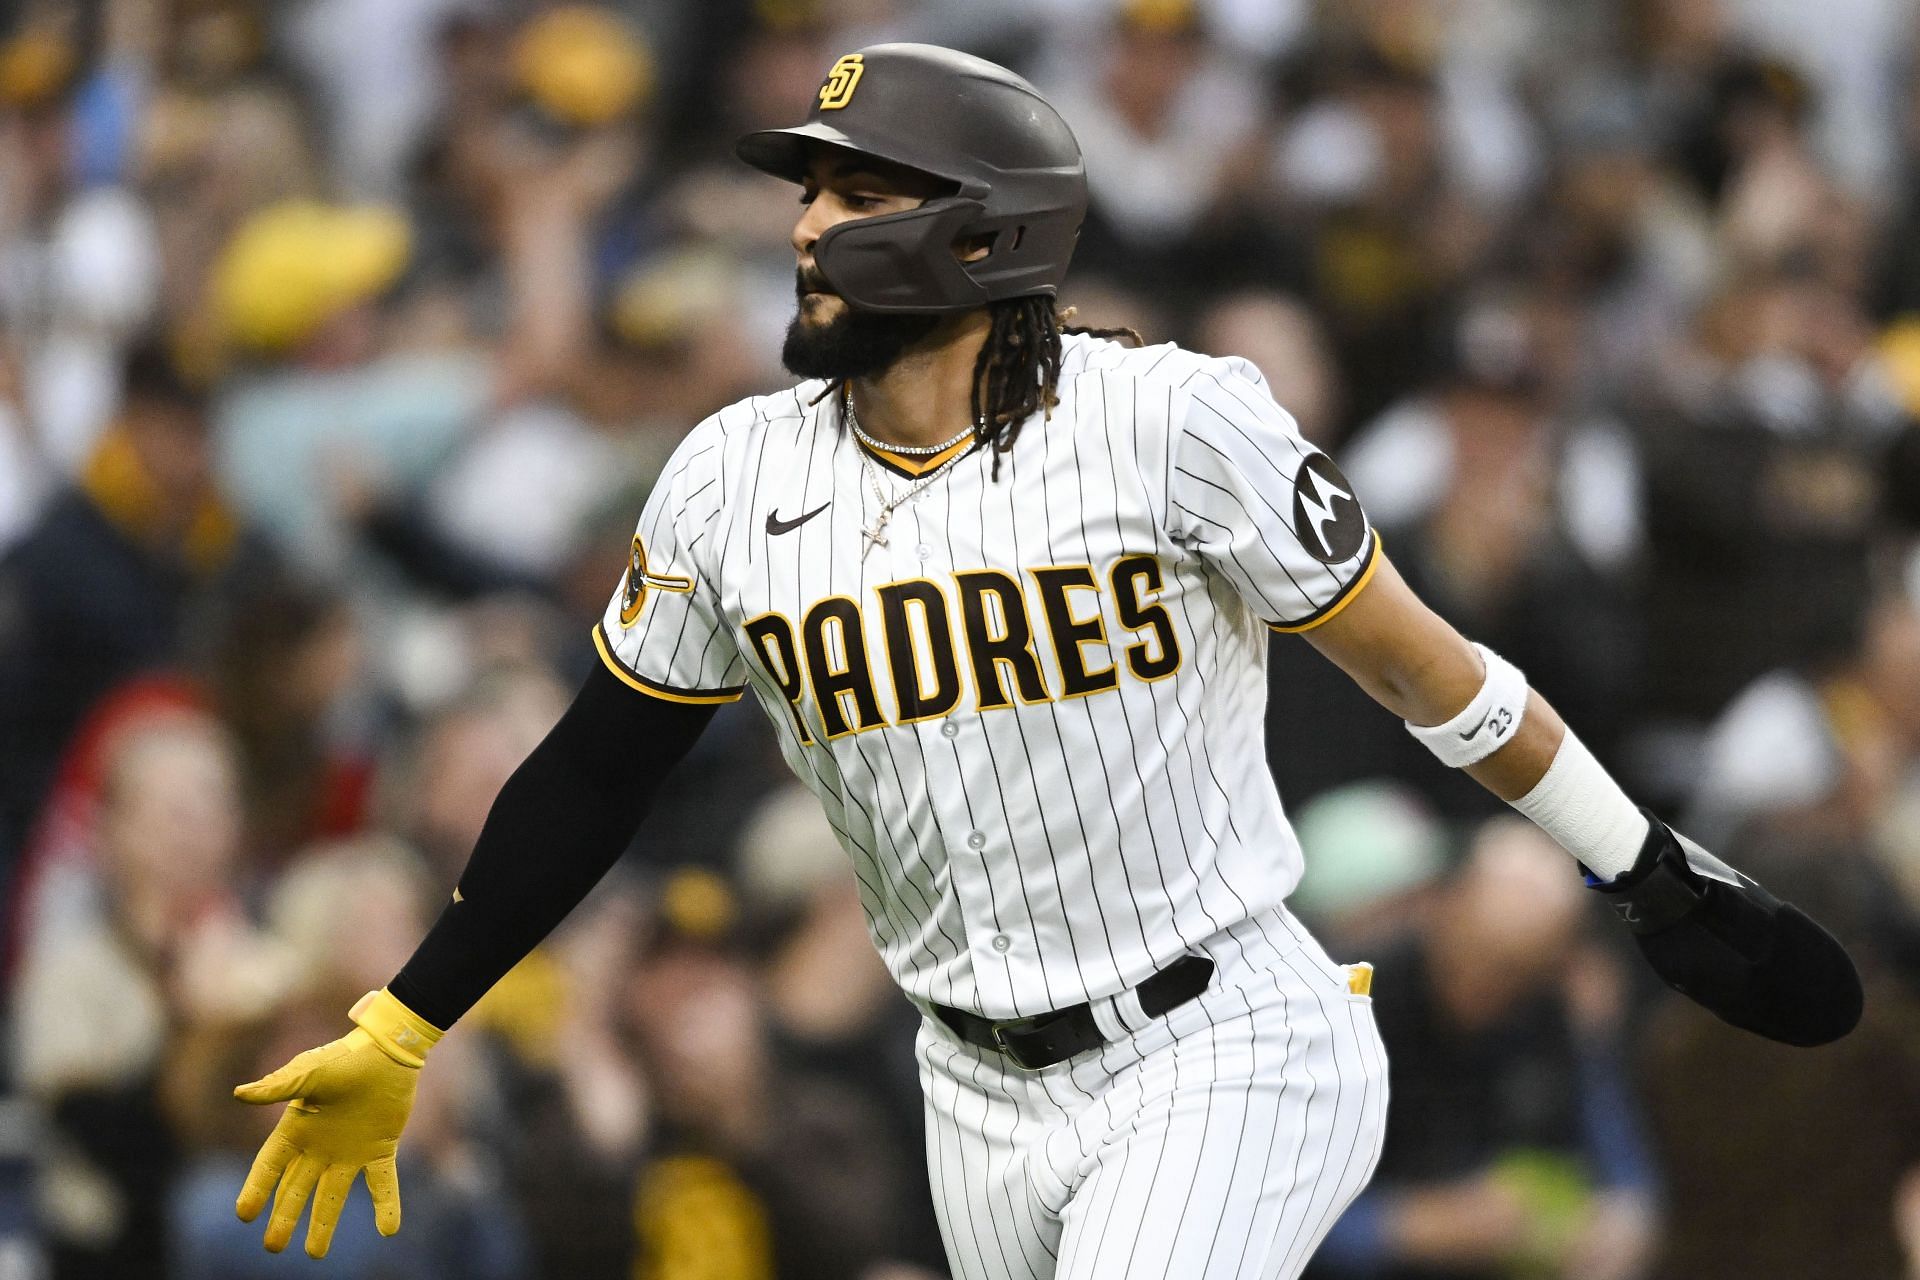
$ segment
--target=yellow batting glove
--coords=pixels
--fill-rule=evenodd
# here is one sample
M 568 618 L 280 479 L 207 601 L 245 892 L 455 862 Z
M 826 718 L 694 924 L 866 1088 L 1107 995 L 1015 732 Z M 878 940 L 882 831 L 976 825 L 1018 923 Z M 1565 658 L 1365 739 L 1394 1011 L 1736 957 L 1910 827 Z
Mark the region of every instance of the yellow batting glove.
M 277 1253 L 287 1246 L 310 1197 L 314 1203 L 305 1248 L 311 1258 L 324 1258 L 352 1184 L 364 1168 L 380 1234 L 390 1236 L 399 1230 L 401 1215 L 395 1158 L 398 1141 L 411 1110 L 424 1055 L 443 1034 L 383 989 L 363 996 L 349 1013 L 357 1027 L 342 1038 L 300 1054 L 265 1078 L 235 1087 L 235 1097 L 252 1104 L 289 1103 L 254 1161 L 235 1206 L 242 1221 L 254 1221 L 272 1193 L 273 1209 L 264 1237 L 265 1248 Z

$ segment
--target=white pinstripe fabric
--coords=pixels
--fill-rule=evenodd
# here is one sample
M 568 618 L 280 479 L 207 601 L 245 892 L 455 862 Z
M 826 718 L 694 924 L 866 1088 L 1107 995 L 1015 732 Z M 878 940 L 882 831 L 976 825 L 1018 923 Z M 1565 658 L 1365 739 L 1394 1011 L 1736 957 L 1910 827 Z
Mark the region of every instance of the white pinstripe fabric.
M 934 1198 L 956 1280 L 1211 1280 L 1295 1278 L 1338 1215 L 1370 1178 L 1384 1135 L 1387 1063 L 1366 999 L 1348 995 L 1344 973 L 1283 909 L 1235 926 L 1198 947 L 1220 966 L 1213 987 L 1199 999 L 1098 1051 L 1036 1073 L 1011 1069 L 999 1055 L 965 1045 L 929 1018 L 919 1044 Z
M 887 547 L 867 550 L 862 528 L 874 515 L 862 452 L 819 383 L 734 404 L 697 427 L 676 453 L 638 523 L 649 573 L 691 585 L 653 588 L 623 622 L 624 589 L 614 592 L 601 625 L 614 659 L 631 679 L 657 692 L 721 701 L 750 688 L 775 726 L 787 763 L 815 794 L 854 864 L 873 942 L 905 992 L 1004 1019 L 1124 992 L 1218 929 L 1277 905 L 1301 876 L 1300 854 L 1264 760 L 1267 624 L 1301 625 L 1339 605 L 1372 562 L 1377 541 L 1369 531 L 1332 564 L 1310 551 L 1316 527 L 1296 528 L 1295 482 L 1316 455 L 1248 361 L 1071 336 L 1064 341 L 1059 403 L 1050 421 L 1028 422 L 995 479 L 990 455 L 978 452 L 894 517 Z M 957 633 L 960 576 L 993 571 L 1033 593 L 1035 569 L 1086 566 L 1099 588 L 1075 590 L 1073 607 L 1102 631 L 1076 649 L 1086 668 L 1116 672 L 1111 687 L 1071 695 L 1036 595 L 1027 605 L 1046 698 L 985 708 L 965 653 L 959 654 L 962 697 L 945 715 L 901 722 L 878 621 L 880 587 L 918 581 L 936 584 Z M 834 598 L 860 614 L 880 723 L 830 736 L 811 692 L 790 707 L 777 671 L 744 632 L 749 623 L 777 616 L 796 628 L 815 605 Z M 1151 599 L 1169 621 L 1164 639 L 1127 623 L 1105 575 L 1127 559 L 1151 562 L 1162 579 Z M 1135 677 L 1128 650 L 1177 649 L 1177 669 L 1153 680 Z M 823 666 L 843 670 L 849 660 L 845 625 L 823 631 Z M 789 532 L 769 533 L 768 520 L 808 516 Z

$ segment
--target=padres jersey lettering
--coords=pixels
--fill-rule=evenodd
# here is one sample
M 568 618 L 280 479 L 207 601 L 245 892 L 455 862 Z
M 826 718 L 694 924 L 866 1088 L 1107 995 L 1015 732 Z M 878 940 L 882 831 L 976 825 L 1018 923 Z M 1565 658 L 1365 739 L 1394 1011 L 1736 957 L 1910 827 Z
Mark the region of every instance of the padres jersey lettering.
M 1143 680 L 1161 679 L 1178 667 L 1179 641 L 1166 607 L 1147 604 L 1141 591 L 1159 592 L 1163 579 L 1159 563 L 1150 556 L 1127 556 L 1097 578 L 1088 566 L 1047 566 L 1027 571 L 1035 585 L 1035 600 L 1029 603 L 1012 577 L 987 570 L 958 573 L 945 584 L 924 578 L 874 587 L 869 605 L 840 596 L 805 609 L 806 680 L 789 657 L 799 646 L 791 623 L 778 613 L 756 617 L 742 627 L 753 645 L 764 645 L 760 664 L 777 684 L 810 740 L 809 719 L 799 705 L 802 698 L 818 710 L 810 722 L 829 725 L 829 737 L 852 727 L 834 699 L 851 694 L 862 714 L 857 728 L 907 724 L 950 713 L 962 698 L 961 670 L 990 671 L 1001 661 L 1015 666 L 1023 702 L 1047 701 L 1049 687 L 1068 698 L 1117 687 L 1121 652 L 1127 669 Z M 1083 645 L 1105 646 L 1102 613 L 1076 619 L 1067 593 L 1075 589 L 1112 596 L 1109 607 L 1122 631 L 1144 634 L 1092 671 Z M 1036 610 L 1048 620 L 1051 680 L 1043 671 L 1028 615 Z M 1003 679 L 987 675 L 978 687 L 992 689 L 991 701 L 983 694 L 977 708 L 982 711 L 1011 704 Z M 964 583 L 976 603 L 992 599 L 1001 613 L 990 626 L 983 602 L 957 621 L 953 600 L 961 597 Z M 872 671 L 883 667 L 889 677 L 875 715 Z M 828 631 L 832 631 L 851 666 L 843 671 L 829 655 Z M 1085 607 L 1098 610 L 1104 602 L 1096 599 Z
M 1300 878 L 1300 855 L 1264 761 L 1265 658 L 1268 629 L 1303 630 L 1332 615 L 1365 583 L 1378 543 L 1338 468 L 1304 441 L 1250 363 L 1069 335 L 1053 418 L 1028 423 L 992 480 L 992 455 L 981 449 L 893 513 L 883 547 L 862 536 L 877 510 L 862 451 L 820 383 L 737 403 L 704 422 L 682 443 L 641 515 L 631 564 L 595 635 L 604 657 L 627 682 L 653 695 L 697 703 L 733 700 L 751 689 L 775 725 L 787 763 L 820 800 L 856 870 L 873 941 L 908 994 L 998 1017 L 1021 1016 L 1121 992 L 1211 936 L 1271 911 Z M 881 475 L 903 493 L 913 481 L 896 466 Z

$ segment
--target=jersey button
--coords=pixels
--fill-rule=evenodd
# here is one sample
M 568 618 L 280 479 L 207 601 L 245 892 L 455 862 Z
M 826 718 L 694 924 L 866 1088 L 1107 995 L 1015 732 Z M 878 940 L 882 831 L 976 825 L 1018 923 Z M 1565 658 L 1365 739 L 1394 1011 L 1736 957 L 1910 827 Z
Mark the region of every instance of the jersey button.
M 1010 938 L 1004 934 L 996 934 L 991 941 L 992 948 L 997 952 L 1006 953 L 1012 945 Z
M 949 720 L 942 724 L 940 731 L 943 736 L 950 739 L 957 737 L 959 732 L 959 726 L 954 722 Z
M 969 833 L 966 838 L 966 843 L 970 849 L 979 850 L 983 848 L 986 842 L 985 833 L 976 830 Z
M 932 554 L 932 549 L 928 544 L 922 543 L 915 546 L 915 554 L 918 559 L 923 562 L 929 560 Z

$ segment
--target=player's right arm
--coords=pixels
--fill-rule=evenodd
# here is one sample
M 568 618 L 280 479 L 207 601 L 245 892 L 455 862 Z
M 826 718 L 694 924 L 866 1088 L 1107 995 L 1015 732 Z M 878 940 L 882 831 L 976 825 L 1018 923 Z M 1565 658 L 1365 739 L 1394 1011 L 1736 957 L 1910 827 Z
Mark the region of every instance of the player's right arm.
M 588 894 L 628 847 L 666 777 L 691 748 L 720 704 L 740 697 L 742 662 L 693 548 L 719 511 L 719 440 L 715 431 L 698 430 L 688 438 L 651 496 L 629 550 L 629 566 L 593 635 L 601 660 L 561 719 L 502 787 L 446 908 L 398 976 L 353 1006 L 353 1031 L 234 1091 L 243 1102 L 289 1104 L 249 1171 L 235 1208 L 249 1222 L 273 1199 L 264 1244 L 276 1253 L 287 1245 L 309 1199 L 315 1201 L 305 1251 L 324 1257 L 349 1189 L 364 1169 L 381 1233 L 392 1235 L 401 1224 L 395 1154 L 426 1054 L 442 1034 L 535 946 Z

